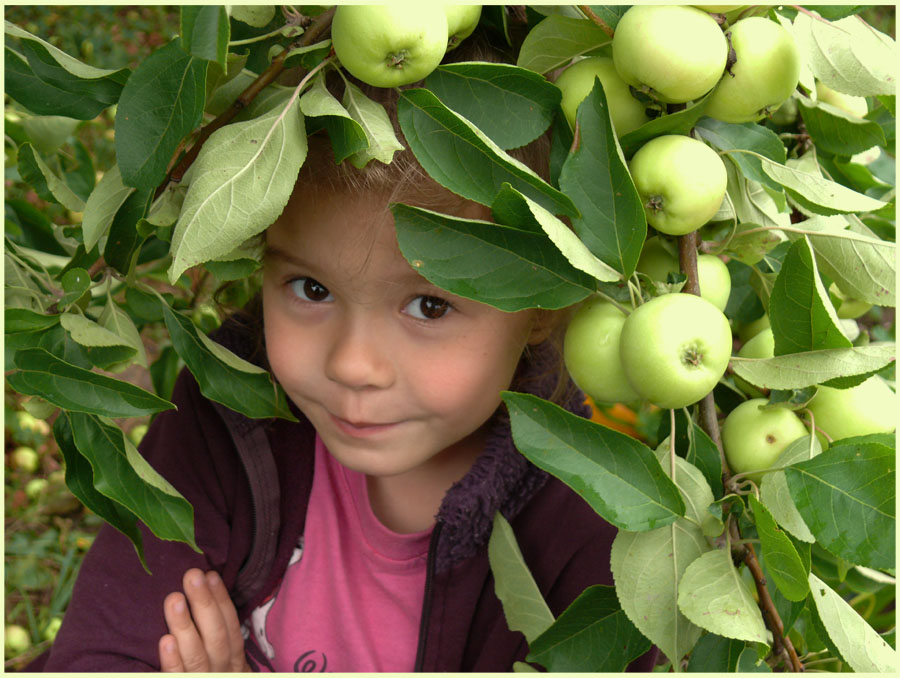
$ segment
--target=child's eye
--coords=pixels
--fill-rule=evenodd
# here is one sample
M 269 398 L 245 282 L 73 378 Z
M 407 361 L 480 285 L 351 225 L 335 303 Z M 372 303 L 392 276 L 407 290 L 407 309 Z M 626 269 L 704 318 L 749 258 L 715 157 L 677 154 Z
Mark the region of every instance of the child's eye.
M 332 301 L 332 295 L 326 287 L 314 279 L 307 277 L 303 277 L 294 280 L 290 282 L 291 289 L 296 296 L 301 299 L 306 301 L 317 302 Z
M 437 297 L 423 295 L 415 298 L 405 307 L 404 312 L 415 318 L 425 320 L 435 320 L 444 316 L 453 309 L 451 304 L 445 300 Z

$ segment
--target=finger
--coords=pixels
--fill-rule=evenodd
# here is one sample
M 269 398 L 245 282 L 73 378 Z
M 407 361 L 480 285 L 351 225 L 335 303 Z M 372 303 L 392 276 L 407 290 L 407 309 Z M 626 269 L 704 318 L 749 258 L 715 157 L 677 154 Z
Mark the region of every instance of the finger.
M 166 634 L 160 638 L 159 645 L 159 660 L 161 672 L 184 672 L 185 670 L 178 648 L 178 643 L 174 636 L 170 634 Z
M 188 610 L 188 605 L 184 595 L 178 591 L 168 595 L 164 601 L 164 615 L 170 633 L 176 640 L 180 658 L 184 668 L 181 670 L 196 672 L 209 670 L 209 662 L 203 642 Z
M 232 659 L 229 633 L 223 613 L 207 582 L 206 576 L 201 570 L 194 568 L 186 572 L 183 581 L 184 591 L 190 606 L 190 612 L 205 649 L 209 664 L 209 671 L 224 671 L 230 667 Z
M 230 670 L 235 671 L 240 671 L 244 669 L 246 663 L 244 651 L 244 642 L 237 611 L 221 578 L 216 571 L 211 571 L 206 574 L 207 583 L 224 619 L 226 631 L 231 652 L 230 661 Z

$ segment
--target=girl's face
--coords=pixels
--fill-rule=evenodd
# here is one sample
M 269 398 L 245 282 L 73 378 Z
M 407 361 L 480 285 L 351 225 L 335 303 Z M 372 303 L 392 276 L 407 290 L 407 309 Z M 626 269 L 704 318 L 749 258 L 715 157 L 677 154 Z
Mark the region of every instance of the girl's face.
M 499 392 L 509 387 L 520 357 L 533 332 L 535 312 L 506 313 L 483 304 L 446 293 L 417 274 L 400 253 L 386 198 L 378 193 L 320 190 L 314 194 L 299 190 L 279 220 L 268 229 L 263 288 L 264 319 L 267 354 L 273 372 L 293 402 L 309 418 L 331 453 L 345 466 L 376 478 L 438 469 L 455 460 L 473 461 L 483 446 L 483 426 L 500 404 Z M 467 217 L 481 216 L 470 209 Z

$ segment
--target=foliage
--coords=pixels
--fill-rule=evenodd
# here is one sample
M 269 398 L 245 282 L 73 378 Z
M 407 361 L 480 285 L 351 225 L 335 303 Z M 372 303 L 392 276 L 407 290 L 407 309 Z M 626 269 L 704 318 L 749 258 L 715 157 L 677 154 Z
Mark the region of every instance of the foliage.
M 598 293 L 625 308 L 691 283 L 695 269 L 660 284 L 634 271 L 649 229 L 626 162 L 646 141 L 664 134 L 692 134 L 719 153 L 728 171 L 727 197 L 711 222 L 678 245 L 727 257 L 734 285 L 726 312 L 736 331 L 767 313 L 775 338 L 774 358 L 735 359 L 710 398 L 687 410 L 659 413 L 657 432 L 642 426 L 644 442 L 525 394 L 504 393 L 520 452 L 576 489 L 600 515 L 621 529 L 611 552 L 615 588 L 593 587 L 555 620 L 532 584 L 511 530 L 498 519 L 491 545 L 492 565 L 510 625 L 526 634 L 533 662 L 553 670 L 620 670 L 653 642 L 676 670 L 758 670 L 803 662 L 858 671 L 893 669 L 895 448 L 892 434 L 841 440 L 822 451 L 813 435 L 794 442 L 758 486 L 728 473 L 717 446 L 717 421 L 743 400 L 735 376 L 765 391 L 773 405 L 802 411 L 819 384 L 849 389 L 875 373 L 892 378 L 895 292 L 894 41 L 861 21 L 856 6 L 741 10 L 780 22 L 791 31 L 805 59 L 799 86 L 780 114 L 757 123 L 727 124 L 703 116 L 706 99 L 662 110 L 656 118 L 617 139 L 601 83 L 580 104 L 574 136 L 559 110 L 560 91 L 544 77 L 581 55 L 606 54 L 623 6 L 540 7 L 517 13 L 492 5 L 483 12 L 482 28 L 518 51 L 517 65 L 472 63 L 443 66 L 399 96 L 398 117 L 406 142 L 429 175 L 455 193 L 491 208 L 493 222 L 465 220 L 400 204 L 392 206 L 400 249 L 424 277 L 455 294 L 508 310 L 568 307 Z M 6 205 L 6 365 L 8 385 L 53 426 L 71 492 L 90 510 L 130 537 L 142 559 L 137 519 L 159 536 L 193 544 L 192 509 L 140 456 L 125 430 L 169 408 L 174 375 L 187 365 L 207 397 L 254 418 L 290 417 L 284 394 L 269 375 L 207 338 L 222 316 L 210 302 L 214 290 L 229 282 L 228 305 L 242 306 L 256 293 L 257 237 L 283 209 L 306 156 L 307 135 L 326 129 L 339 162 L 389 162 L 400 145 L 380 106 L 348 82 L 341 102 L 325 86 L 325 75 L 341 68 L 330 50 L 327 8 L 183 6 L 177 35 L 135 62 L 70 53 L 39 37 L 41 25 L 24 17 L 6 24 L 6 166 L 10 197 Z M 550 183 L 514 159 L 508 152 L 549 130 L 552 136 Z M 868 97 L 870 112 L 861 120 L 814 98 L 816 78 L 845 93 Z M 829 284 L 875 307 L 848 328 Z M 290 85 L 272 82 L 285 67 L 301 75 Z M 68 586 L 71 563 L 63 559 L 57 586 Z

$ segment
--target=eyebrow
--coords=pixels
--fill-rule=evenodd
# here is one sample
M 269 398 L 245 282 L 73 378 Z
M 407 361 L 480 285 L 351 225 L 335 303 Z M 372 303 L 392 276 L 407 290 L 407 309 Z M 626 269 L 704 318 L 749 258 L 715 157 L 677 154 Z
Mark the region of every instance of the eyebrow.
M 263 262 L 267 259 L 276 259 L 284 261 L 303 269 L 313 269 L 317 268 L 300 258 L 271 243 L 266 243 L 263 254 Z M 407 266 L 402 272 L 385 279 L 386 282 L 391 282 L 397 284 L 416 282 L 426 284 L 435 289 L 448 293 L 429 281 L 414 269 L 412 265 L 407 262 Z

